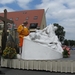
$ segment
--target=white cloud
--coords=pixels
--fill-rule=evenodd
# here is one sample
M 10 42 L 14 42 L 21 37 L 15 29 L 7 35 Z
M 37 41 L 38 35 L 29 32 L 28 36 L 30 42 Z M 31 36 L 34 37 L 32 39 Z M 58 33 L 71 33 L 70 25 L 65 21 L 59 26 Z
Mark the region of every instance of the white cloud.
M 28 4 L 34 0 L 16 0 L 17 4 L 22 8 L 25 9 L 29 9 L 29 8 Z
M 75 30 L 75 0 L 41 0 L 41 3 L 35 6 L 36 9 L 45 9 L 46 13 L 47 24 L 51 23 L 49 22 L 53 23 L 57 23 L 61 25 L 65 28 L 66 34 L 66 38 L 70 39 L 74 39 L 75 41 L 75 32 L 74 34 Z M 15 2 L 16 3 L 20 6 L 18 7 L 20 7 L 26 10 L 27 8 L 27 10 L 31 8 L 28 7 L 32 4 L 29 4 L 34 0 L 0 0 L 0 4 L 4 5 L 4 6 L 0 8 L 0 12 L 3 12 L 5 8 L 6 10 L 7 8 L 8 13 L 10 11 L 15 11 L 11 8 L 6 6 L 6 4 L 10 4 Z M 71 37 L 70 35 L 71 33 Z
M 7 9 L 8 12 L 14 11 L 14 10 L 8 7 L 5 6 L 0 8 L 0 13 L 3 13 L 5 8 L 6 9 Z
M 4 4 L 3 5 L 7 4 L 14 3 L 14 2 L 18 4 L 19 6 L 20 7 L 24 9 L 29 9 L 29 8 L 28 4 L 34 0 L 0 0 L 0 4 Z
M 16 0 L 0 0 L 0 4 L 8 4 L 14 2 Z
M 36 4 L 36 8 L 41 9 L 41 8 L 45 9 L 45 12 L 47 9 L 46 15 L 47 23 L 50 23 L 50 20 L 55 20 L 51 22 L 57 23 L 56 22 L 64 27 L 66 32 L 66 38 L 69 39 L 74 39 L 75 41 L 75 0 L 40 0 L 43 2 L 41 4 L 37 5 Z M 71 33 L 71 37 L 70 35 Z

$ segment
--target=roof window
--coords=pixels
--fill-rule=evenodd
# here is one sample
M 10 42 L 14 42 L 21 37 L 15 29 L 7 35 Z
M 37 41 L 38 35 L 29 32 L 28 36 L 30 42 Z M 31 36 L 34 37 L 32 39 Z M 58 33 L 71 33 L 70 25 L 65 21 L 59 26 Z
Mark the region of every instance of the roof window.
M 34 16 L 35 21 L 37 18 L 38 20 L 38 16 Z
M 30 19 L 28 18 L 30 17 L 26 17 L 26 20 Z
M 16 20 L 20 19 L 18 18 L 17 16 Z

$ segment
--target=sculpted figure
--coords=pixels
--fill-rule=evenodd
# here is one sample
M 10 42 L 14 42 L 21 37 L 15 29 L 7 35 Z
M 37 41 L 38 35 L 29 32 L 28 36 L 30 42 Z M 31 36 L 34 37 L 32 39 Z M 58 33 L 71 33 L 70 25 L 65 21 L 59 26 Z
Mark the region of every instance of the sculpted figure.
M 55 33 L 55 32 L 57 29 L 57 27 L 51 24 L 49 25 L 45 28 L 42 30 L 36 30 L 36 32 L 30 33 L 29 36 L 30 40 L 34 41 L 43 45 L 51 48 L 56 50 L 60 52 L 64 51 L 63 50 L 61 46 L 61 44 L 58 38 Z
M 35 32 L 31 32 L 28 36 L 24 37 L 24 40 L 22 50 L 22 59 L 29 60 L 48 60 L 59 59 L 63 57 L 62 54 L 63 50 L 61 46 L 61 44 L 58 38 L 55 33 L 55 31 L 57 28 L 57 27 L 51 24 L 49 25 L 45 28 L 41 30 L 37 30 L 36 28 Z

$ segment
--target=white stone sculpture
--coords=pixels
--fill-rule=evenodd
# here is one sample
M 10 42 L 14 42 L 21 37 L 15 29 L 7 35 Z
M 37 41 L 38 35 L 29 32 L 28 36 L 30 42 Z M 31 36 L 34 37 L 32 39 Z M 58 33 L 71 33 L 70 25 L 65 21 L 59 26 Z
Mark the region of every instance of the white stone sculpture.
M 46 59 L 46 60 L 50 58 L 51 59 L 53 59 L 62 58 L 62 54 L 63 50 L 61 46 L 61 44 L 58 38 L 55 33 L 55 30 L 58 28 L 56 26 L 49 24 L 51 25 L 49 25 L 45 28 L 42 30 L 36 30 L 36 31 L 29 34 L 30 35 L 24 38 L 25 40 L 23 44 L 22 58 L 23 59 L 33 59 L 37 60 L 38 58 L 38 60 L 45 59 Z M 29 49 L 29 48 L 31 44 L 29 44 L 29 41 L 31 43 L 32 41 L 32 45 L 34 42 L 35 44 L 34 43 L 35 47 L 33 47 Z M 48 58 L 46 53 L 46 56 L 44 52 L 43 54 L 44 50 L 47 54 L 47 52 L 50 52 L 50 56 L 48 53 Z M 51 54 L 52 53 L 55 55 L 57 56 L 52 56 Z M 27 47 L 26 43 L 27 43 L 29 47 L 28 48 Z M 40 52 L 42 53 L 40 55 L 39 50 L 41 50 Z M 45 48 L 48 48 L 48 50 L 45 50 Z M 36 56 L 37 52 L 39 54 Z M 44 49 L 42 50 L 42 46 Z M 30 52 L 29 54 L 27 53 Z M 27 42 L 28 39 L 28 43 Z M 38 48 L 37 46 L 38 44 Z M 37 51 L 36 50 L 37 47 Z

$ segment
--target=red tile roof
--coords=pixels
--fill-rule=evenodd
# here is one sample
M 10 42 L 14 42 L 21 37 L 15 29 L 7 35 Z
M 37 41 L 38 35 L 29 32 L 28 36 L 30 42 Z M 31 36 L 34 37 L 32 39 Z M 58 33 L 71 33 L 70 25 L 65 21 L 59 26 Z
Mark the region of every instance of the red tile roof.
M 23 23 L 23 21 L 25 21 L 28 16 L 28 21 L 27 19 L 28 23 L 28 28 L 31 22 L 32 23 L 38 23 L 38 26 L 42 25 L 41 24 L 44 12 L 44 9 L 38 9 L 36 10 L 27 10 L 19 11 L 11 12 L 7 12 L 7 18 L 9 19 L 13 19 L 13 20 L 16 25 L 17 28 L 18 26 L 19 25 Z M 2 13 L 0 13 L 0 16 L 4 16 L 4 14 Z M 35 18 L 38 18 L 36 19 L 34 19 L 34 18 L 35 15 Z

